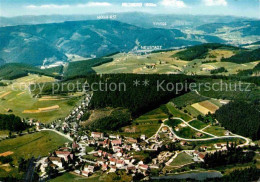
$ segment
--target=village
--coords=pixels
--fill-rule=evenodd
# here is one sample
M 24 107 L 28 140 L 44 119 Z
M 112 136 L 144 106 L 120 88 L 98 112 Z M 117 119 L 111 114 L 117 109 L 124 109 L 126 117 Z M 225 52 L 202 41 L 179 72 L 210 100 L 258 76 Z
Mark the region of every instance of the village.
M 141 175 L 144 177 L 148 177 L 151 170 L 155 169 L 159 170 L 161 166 L 170 166 L 170 164 L 180 153 L 184 153 L 192 157 L 192 163 L 199 163 L 204 162 L 204 159 L 207 152 L 215 152 L 215 150 L 207 151 L 208 146 L 202 146 L 197 150 L 188 150 L 180 149 L 174 150 L 170 149 L 170 143 L 177 143 L 181 146 L 186 146 L 190 143 L 175 136 L 173 131 L 166 125 L 160 128 L 154 136 L 147 138 L 143 133 L 138 139 L 100 132 L 80 131 L 80 123 L 81 119 L 87 111 L 92 95 L 93 94 L 86 94 L 86 96 L 80 105 L 74 109 L 68 117 L 66 117 L 64 122 L 59 121 L 48 125 L 44 125 L 37 122 L 36 127 L 37 131 L 48 130 L 52 130 L 70 139 L 71 143 L 66 143 L 61 147 L 49 154 L 49 156 L 40 159 L 36 165 L 40 170 L 41 178 L 46 179 L 50 177 L 56 176 L 69 171 L 81 176 L 88 177 L 99 171 L 106 173 L 114 173 L 117 171 L 122 170 L 133 176 L 137 175 Z M 135 158 L 133 154 L 141 151 L 153 151 L 157 154 L 149 163 Z M 227 150 L 227 144 L 216 143 L 214 146 L 216 150 Z M 197 135 L 201 136 L 202 134 L 198 132 Z

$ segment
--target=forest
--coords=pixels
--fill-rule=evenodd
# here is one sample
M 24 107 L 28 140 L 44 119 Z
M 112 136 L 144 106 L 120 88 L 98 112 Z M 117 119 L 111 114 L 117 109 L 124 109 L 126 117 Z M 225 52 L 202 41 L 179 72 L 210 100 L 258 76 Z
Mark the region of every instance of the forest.
M 205 54 L 208 53 L 209 49 L 213 49 L 212 50 L 220 48 L 229 48 L 238 49 L 238 48 L 226 45 L 215 43 L 206 43 L 208 44 L 204 44 L 190 47 L 189 46 L 186 50 L 182 51 L 179 52 L 172 56 L 172 57 L 176 57 L 183 60 L 191 61 L 195 59 L 200 59 L 205 58 Z
M 131 117 L 131 113 L 128 110 L 124 109 L 117 109 L 113 111 L 112 112 L 110 115 L 103 118 L 101 118 L 93 122 L 89 125 L 89 128 L 94 131 L 96 130 L 103 131 L 112 131 L 117 130 L 122 127 L 128 124 L 130 124 Z
M 241 76 L 250 76 L 254 74 L 259 75 L 260 71 L 260 63 L 259 63 L 252 69 L 251 69 L 239 71 L 238 75 Z
M 250 137 L 251 139 L 256 140 L 260 139 L 260 124 L 259 120 L 260 116 L 260 112 L 256 109 L 258 108 L 259 110 L 259 105 L 256 104 L 258 103 L 249 103 L 242 101 L 233 101 L 235 102 L 231 102 L 228 104 L 223 106 L 218 110 L 217 110 L 215 114 L 217 119 L 221 124 L 223 126 L 230 131 L 235 133 L 246 137 Z
M 244 152 L 242 148 L 237 147 L 236 144 L 232 143 L 230 145 L 227 141 L 227 150 L 221 151 L 217 151 L 213 153 L 208 153 L 206 154 L 204 159 L 204 163 L 200 163 L 203 168 L 214 168 L 220 166 L 232 164 L 242 164 L 247 163 L 253 161 L 253 160 L 255 153 L 252 151 L 248 151 Z
M 220 73 L 229 72 L 223 67 L 221 67 L 210 71 L 211 74 L 216 74 Z
M 18 131 L 26 130 L 27 126 L 24 122 L 23 123 L 20 117 L 14 115 L 10 115 L 0 114 L 0 130 Z
M 252 51 L 250 51 L 244 50 L 237 54 L 229 58 L 224 58 L 220 61 L 225 62 L 231 62 L 239 64 L 252 62 L 260 60 L 260 48 Z
M 87 78 L 88 83 L 93 83 L 98 80 L 109 85 L 111 83 L 124 83 L 126 89 L 121 91 L 118 89 L 114 91 L 108 89 L 104 95 L 104 91 L 98 89 L 94 93 L 93 97 L 91 101 L 91 107 L 94 108 L 115 107 L 121 107 L 129 109 L 133 116 L 138 116 L 144 113 L 154 109 L 161 105 L 166 103 L 171 99 L 177 96 L 188 92 L 189 90 L 184 86 L 182 89 L 178 90 L 175 88 L 167 90 L 167 84 L 171 82 L 174 86 L 176 83 L 180 83 L 189 85 L 192 81 L 192 79 L 184 75 L 147 75 L 125 74 L 115 74 L 113 75 L 102 75 L 102 77 L 96 75 Z M 163 89 L 158 89 L 158 83 L 163 83 L 162 86 Z M 137 80 L 140 85 L 137 86 L 133 84 Z M 148 81 L 148 85 L 144 85 L 146 79 Z
M 112 62 L 113 60 L 113 58 L 96 58 L 94 59 L 87 60 L 72 62 L 70 62 L 68 67 L 64 75 L 65 78 L 71 78 L 77 76 L 82 76 L 87 75 L 91 73 L 95 73 L 95 71 L 91 68 L 94 67 L 95 67 L 105 63 Z

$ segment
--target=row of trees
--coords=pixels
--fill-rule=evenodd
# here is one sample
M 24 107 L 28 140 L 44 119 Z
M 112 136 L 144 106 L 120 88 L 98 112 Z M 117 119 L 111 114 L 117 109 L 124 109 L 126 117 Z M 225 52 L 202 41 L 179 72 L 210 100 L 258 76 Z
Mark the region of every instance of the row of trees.
M 0 130 L 18 131 L 26 130 L 27 126 L 24 122 L 22 122 L 21 118 L 12 114 L 10 115 L 0 114 Z

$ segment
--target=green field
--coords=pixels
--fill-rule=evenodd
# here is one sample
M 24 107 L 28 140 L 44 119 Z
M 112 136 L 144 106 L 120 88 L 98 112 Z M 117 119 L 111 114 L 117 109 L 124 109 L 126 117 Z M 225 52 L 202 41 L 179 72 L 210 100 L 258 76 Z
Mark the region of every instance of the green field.
M 168 116 L 168 110 L 166 106 L 164 105 L 163 105 L 158 108 L 151 111 L 141 116 L 134 120 L 134 123 L 144 124 L 147 123 L 151 124 L 153 123 L 158 124 L 158 121 L 161 120 L 166 119 Z
M 218 136 L 224 136 L 225 135 L 225 131 L 227 131 L 223 128 L 218 126 L 212 126 L 207 128 L 204 130 L 204 131 L 212 134 Z
M 191 117 L 179 110 L 175 108 L 172 102 L 170 102 L 166 104 L 167 107 L 169 111 L 173 116 L 173 117 L 177 117 L 181 118 L 186 121 L 188 121 L 192 119 Z
M 13 157 L 15 164 L 17 164 L 17 161 L 20 157 L 27 158 L 43 156 L 47 156 L 49 152 L 51 152 L 59 147 L 64 145 L 64 143 L 69 142 L 69 140 L 51 131 L 42 131 L 33 134 L 29 134 L 15 138 L 11 139 L 8 139 L 0 142 L 0 153 L 6 152 L 9 151 L 14 153 L 10 155 Z
M 24 118 L 33 118 L 45 123 L 53 122 L 52 121 L 62 117 L 66 117 L 74 107 L 77 102 L 79 101 L 80 97 L 78 96 L 44 96 L 40 98 L 33 97 L 33 96 L 27 88 L 29 84 L 35 83 L 50 82 L 55 80 L 50 77 L 44 76 L 31 75 L 12 81 L 11 84 L 5 87 L 0 87 L 0 113 L 5 114 L 11 114 L 7 111 L 12 109 L 11 113 Z M 34 112 L 40 108 L 46 108 L 58 105 L 59 109 L 48 110 L 44 112 Z M 26 110 L 32 111 L 28 113 L 24 113 Z M 26 84 L 26 88 L 24 87 Z
M 176 166 L 176 167 L 188 164 L 193 162 L 192 158 L 193 157 L 184 152 L 183 152 L 179 154 L 178 155 L 175 159 L 174 159 L 170 165 L 172 166 Z
M 193 60 L 188 61 L 177 58 L 174 55 L 182 50 L 176 50 L 164 52 L 153 53 L 149 55 L 137 55 L 130 53 L 122 53 L 111 56 L 115 59 L 112 62 L 101 65 L 93 68 L 94 71 L 98 73 L 125 73 L 153 74 L 155 73 L 163 74 L 183 73 L 189 75 L 193 73 L 200 75 L 211 75 L 210 71 L 221 67 L 225 67 L 228 72 L 220 74 L 224 75 L 237 74 L 239 70 L 246 70 L 254 68 L 258 61 L 255 62 L 240 64 L 228 62 L 221 62 L 221 60 L 224 56 L 225 58 L 233 56 L 237 49 L 231 50 L 227 48 L 213 50 L 208 52 L 205 58 L 196 58 Z M 155 69 L 149 68 L 149 65 L 155 64 Z M 211 58 L 210 55 L 214 55 L 214 58 Z
M 194 103 L 201 102 L 205 100 L 209 100 L 206 97 L 198 95 L 196 92 L 192 91 L 190 92 L 180 96 L 173 99 L 172 102 L 178 107 L 183 107 L 194 104 Z
M 71 173 L 66 173 L 60 176 L 50 180 L 50 182 L 65 182 L 63 181 L 74 182 L 82 181 L 91 182 L 95 182 L 99 181 L 99 176 L 94 175 L 89 177 L 86 177 L 78 175 Z
M 122 128 L 123 131 L 119 132 L 112 132 L 115 134 L 123 135 L 129 137 L 137 138 L 144 134 L 147 136 L 145 137 L 150 137 L 154 135 L 159 128 L 161 124 L 159 121 L 159 120 L 163 120 L 168 118 L 168 110 L 166 106 L 164 105 L 163 105 L 158 108 L 151 111 L 137 118 L 133 121 L 131 125 L 127 126 Z M 130 132 L 125 132 L 129 129 L 133 130 Z
M 190 125 L 198 129 L 201 129 L 207 126 L 208 124 L 201 122 L 203 121 L 196 120 L 192 120 L 194 121 L 189 122 Z

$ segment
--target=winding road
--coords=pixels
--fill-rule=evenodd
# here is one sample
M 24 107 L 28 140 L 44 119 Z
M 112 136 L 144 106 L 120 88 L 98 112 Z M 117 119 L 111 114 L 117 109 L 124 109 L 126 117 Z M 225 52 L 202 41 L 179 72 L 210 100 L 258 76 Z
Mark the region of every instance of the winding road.
M 165 121 L 169 119 L 164 119 L 163 122 L 160 127 L 154 135 L 146 140 L 147 143 L 150 139 L 151 139 L 156 137 L 160 131 L 162 127 L 166 127 L 169 128 L 170 131 L 175 137 L 176 138 L 180 140 L 187 141 L 207 141 L 221 139 L 226 139 L 239 138 L 247 141 L 243 144 L 237 146 L 242 147 L 248 145 L 249 145 L 250 141 L 248 138 L 244 137 L 239 135 L 233 134 L 233 136 L 216 136 L 207 132 L 205 132 L 196 128 L 192 126 L 187 122 L 182 119 L 183 118 L 174 117 L 171 119 L 176 119 L 181 120 L 184 124 L 201 133 L 203 133 L 213 137 L 213 138 L 194 139 L 189 139 L 180 137 L 174 132 L 172 128 L 167 125 L 164 124 Z

